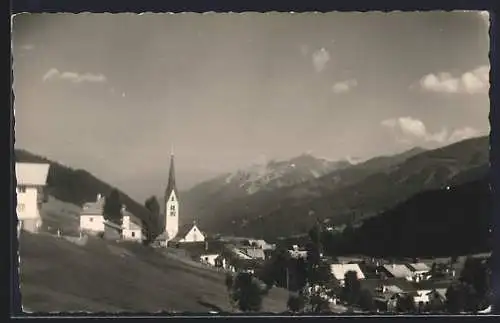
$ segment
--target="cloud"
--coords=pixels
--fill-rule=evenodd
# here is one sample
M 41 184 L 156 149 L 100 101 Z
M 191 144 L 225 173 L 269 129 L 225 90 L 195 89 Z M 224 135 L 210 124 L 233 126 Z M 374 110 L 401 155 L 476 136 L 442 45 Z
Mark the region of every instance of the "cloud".
M 453 131 L 448 140 L 450 142 L 456 142 L 475 137 L 482 135 L 479 131 L 473 128 L 469 127 L 466 127 Z
M 335 83 L 332 88 L 333 92 L 338 94 L 348 92 L 358 85 L 357 81 L 354 79 L 350 79 L 345 81 Z
M 428 92 L 451 93 L 463 93 L 468 94 L 487 93 L 489 89 L 489 76 L 490 66 L 485 65 L 476 68 L 476 69 L 466 72 L 460 76 L 453 76 L 451 73 L 443 72 L 436 74 L 429 74 L 421 78 L 419 82 L 419 85 L 421 89 Z
M 81 74 L 74 72 L 61 72 L 54 68 L 53 68 L 48 71 L 44 75 L 42 80 L 45 82 L 55 80 L 62 80 L 69 81 L 73 83 L 82 83 L 86 82 L 93 83 L 103 83 L 107 81 L 107 78 L 103 74 L 99 74 L 85 73 Z
M 382 126 L 390 129 L 395 136 L 397 141 L 399 142 L 408 144 L 416 141 L 423 142 L 431 142 L 443 144 L 447 143 L 451 143 L 479 136 L 481 133 L 477 130 L 471 127 L 466 127 L 454 130 L 450 135 L 445 127 L 439 132 L 432 133 L 428 131 L 425 125 L 421 120 L 410 117 L 399 117 L 401 118 L 386 119 L 381 122 Z
M 313 63 L 315 70 L 319 73 L 323 71 L 330 60 L 330 55 L 328 51 L 324 48 L 321 48 L 313 53 L 312 58 Z

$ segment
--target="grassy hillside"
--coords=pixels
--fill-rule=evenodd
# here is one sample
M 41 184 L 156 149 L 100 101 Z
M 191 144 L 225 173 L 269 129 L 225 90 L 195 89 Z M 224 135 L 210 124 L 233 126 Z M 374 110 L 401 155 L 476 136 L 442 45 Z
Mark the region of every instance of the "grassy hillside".
M 332 246 L 332 248 L 348 253 L 352 252 L 363 254 L 381 256 L 440 256 L 466 254 L 491 251 L 492 245 L 490 229 L 492 222 L 492 196 L 487 179 L 482 179 L 444 189 L 423 192 L 392 209 L 365 221 L 361 227 L 354 230 L 353 236 L 343 237 L 342 246 Z
M 24 232 L 20 238 L 20 285 L 23 307 L 34 312 L 58 312 L 62 311 L 111 312 L 123 311 L 130 312 L 149 312 L 168 311 L 205 313 L 209 311 L 230 311 L 223 274 L 212 269 L 202 268 L 200 264 L 181 261 L 160 251 L 132 243 L 113 243 L 91 237 L 84 246 L 46 234 L 32 235 Z M 263 302 L 263 310 L 270 312 L 281 312 L 286 310 L 287 292 L 280 289 L 273 289 Z
M 114 187 L 106 183 L 84 170 L 71 168 L 45 158 L 23 150 L 15 150 L 15 155 L 16 161 L 22 162 L 49 163 L 50 167 L 48 176 L 46 189 L 48 194 L 56 198 L 57 200 L 79 206 L 86 202 L 95 201 L 97 194 L 109 195 Z M 148 210 L 141 204 L 135 201 L 123 192 L 119 191 L 122 202 L 124 203 L 131 212 L 147 223 L 151 223 L 151 216 Z
M 77 235 L 79 231 L 79 214 L 82 208 L 73 204 L 60 201 L 49 195 L 48 201 L 42 205 L 40 212 L 43 222 L 42 230 L 47 232 L 56 233 L 59 228 L 62 234 Z

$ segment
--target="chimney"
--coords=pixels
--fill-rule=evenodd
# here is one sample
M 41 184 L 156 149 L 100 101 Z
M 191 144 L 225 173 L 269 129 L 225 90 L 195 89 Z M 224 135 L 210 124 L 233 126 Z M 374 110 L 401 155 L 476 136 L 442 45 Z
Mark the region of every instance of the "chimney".
M 97 197 L 96 201 L 100 201 L 102 196 L 101 195 L 99 192 L 97 195 Z

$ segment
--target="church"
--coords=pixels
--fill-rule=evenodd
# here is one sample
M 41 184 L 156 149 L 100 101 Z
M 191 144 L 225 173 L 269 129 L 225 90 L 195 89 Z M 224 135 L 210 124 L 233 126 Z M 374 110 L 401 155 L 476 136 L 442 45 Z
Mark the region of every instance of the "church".
M 163 214 L 164 218 L 164 227 L 163 231 L 155 240 L 155 245 L 162 247 L 167 247 L 170 242 L 203 242 L 205 238 L 204 234 L 199 230 L 195 223 L 192 224 L 179 230 L 179 219 L 180 211 L 179 194 L 176 185 L 174 159 L 174 154 L 171 152 L 169 175 L 167 186 L 164 197 L 164 210 Z

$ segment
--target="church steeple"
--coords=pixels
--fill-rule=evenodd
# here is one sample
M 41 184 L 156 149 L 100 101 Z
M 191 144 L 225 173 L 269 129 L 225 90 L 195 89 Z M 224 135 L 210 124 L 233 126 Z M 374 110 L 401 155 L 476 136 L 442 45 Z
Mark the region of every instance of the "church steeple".
M 177 195 L 177 192 L 175 178 L 175 173 L 174 158 L 173 149 L 171 153 L 170 164 L 169 175 L 167 187 L 165 194 L 166 194 L 166 198 L 167 198 L 171 195 L 172 191 L 175 191 Z

